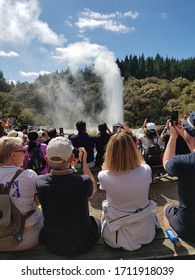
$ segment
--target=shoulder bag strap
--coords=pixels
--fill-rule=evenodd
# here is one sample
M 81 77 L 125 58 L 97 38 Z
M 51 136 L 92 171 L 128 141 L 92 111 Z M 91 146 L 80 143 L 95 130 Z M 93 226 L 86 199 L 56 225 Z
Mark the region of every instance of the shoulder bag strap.
M 25 169 L 18 169 L 13 177 L 9 183 L 6 189 L 6 194 L 9 194 L 11 187 L 14 181 L 24 170 Z
M 11 187 L 14 181 L 24 170 L 25 169 L 18 169 L 13 177 L 9 183 L 6 189 L 6 193 L 9 194 Z M 32 209 L 34 210 L 30 210 L 24 214 L 23 213 L 24 221 L 33 214 L 36 210 L 37 209 Z

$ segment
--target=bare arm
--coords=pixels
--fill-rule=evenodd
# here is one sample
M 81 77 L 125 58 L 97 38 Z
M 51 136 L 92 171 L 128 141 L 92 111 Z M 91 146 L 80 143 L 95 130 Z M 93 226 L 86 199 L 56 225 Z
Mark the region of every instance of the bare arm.
M 87 164 L 87 153 L 83 147 L 82 147 L 80 148 L 79 149 L 79 158 L 82 163 L 83 167 L 83 173 L 89 176 L 91 179 L 93 183 L 93 192 L 92 197 L 93 195 L 97 190 L 97 184 L 95 179 L 90 169 Z
M 164 153 L 163 158 L 163 166 L 165 169 L 166 163 L 166 162 L 172 158 L 175 154 L 176 147 L 176 143 L 178 135 L 178 133 L 176 127 L 174 127 L 169 121 L 170 137 Z
M 38 197 L 38 196 L 39 195 L 35 194 L 34 198 L 36 206 L 39 206 L 40 204 Z
M 164 134 L 168 132 L 167 131 L 169 127 L 169 121 L 171 120 L 167 120 L 166 125 L 160 135 L 160 138 L 163 139 Z

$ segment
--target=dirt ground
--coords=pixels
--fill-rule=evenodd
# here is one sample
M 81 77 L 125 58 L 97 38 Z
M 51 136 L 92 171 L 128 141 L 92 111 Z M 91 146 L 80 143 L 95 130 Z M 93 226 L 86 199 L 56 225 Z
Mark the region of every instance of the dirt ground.
M 151 199 L 153 199 L 157 202 L 156 213 L 157 216 L 160 222 L 161 226 L 163 226 L 163 210 L 165 205 L 169 203 L 174 203 L 174 204 L 178 203 L 177 184 L 177 178 L 164 177 L 159 180 L 157 180 L 153 183 L 152 183 L 150 187 L 150 191 L 149 195 Z M 94 195 L 94 197 L 89 200 L 89 204 L 90 214 L 97 218 L 101 219 L 102 202 L 105 198 L 105 191 L 98 190 Z

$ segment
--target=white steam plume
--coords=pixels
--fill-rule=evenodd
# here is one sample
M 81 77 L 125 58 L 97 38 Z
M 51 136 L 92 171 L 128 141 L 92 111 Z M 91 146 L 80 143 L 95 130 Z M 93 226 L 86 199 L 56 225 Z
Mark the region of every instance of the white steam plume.
M 101 97 L 104 101 L 105 107 L 101 113 L 94 117 L 94 115 L 82 116 L 81 112 L 83 111 L 84 107 L 82 93 L 79 88 L 79 80 L 78 83 L 78 92 L 73 94 L 72 90 L 68 85 L 68 83 L 64 80 L 54 84 L 50 80 L 50 83 L 47 87 L 47 99 L 52 107 L 51 112 L 53 115 L 53 122 L 56 126 L 63 127 L 67 129 L 71 129 L 75 128 L 75 123 L 80 120 L 86 121 L 88 127 L 93 127 L 102 122 L 106 122 L 110 126 L 119 122 L 123 122 L 123 84 L 119 69 L 115 61 L 116 60 L 113 53 L 106 48 L 96 44 L 92 44 L 85 41 L 69 45 L 67 48 L 56 48 L 56 55 L 52 57 L 62 63 L 64 70 L 69 66 L 73 75 L 76 74 L 78 69 L 83 67 L 92 65 L 95 72 L 103 81 L 103 85 L 101 95 Z M 95 107 L 95 102 L 91 101 L 90 106 L 92 112 Z M 40 93 L 43 94 L 42 89 L 40 89 Z

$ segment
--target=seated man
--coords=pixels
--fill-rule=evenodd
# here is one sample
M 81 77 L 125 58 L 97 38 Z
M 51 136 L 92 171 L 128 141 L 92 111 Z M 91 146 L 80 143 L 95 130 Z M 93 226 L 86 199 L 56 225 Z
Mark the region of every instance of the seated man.
M 46 132 L 47 136 L 48 136 L 46 140 L 43 142 L 46 144 L 48 144 L 50 140 L 58 136 L 57 133 L 57 132 L 56 128 L 52 127 L 50 127 Z
M 84 147 L 87 153 L 87 163 L 89 167 L 89 168 L 93 168 L 95 166 L 94 155 L 94 150 L 96 138 L 88 134 L 86 128 L 86 123 L 82 121 L 80 121 L 76 123 L 76 127 L 79 133 L 70 137 L 70 141 L 71 141 L 73 146 L 78 149 L 80 147 Z M 81 168 L 81 164 L 77 164 L 76 167 L 76 168 L 80 169 Z
M 188 241 L 195 242 L 195 222 L 194 224 L 195 216 L 195 190 L 194 186 L 195 178 L 195 112 L 192 112 L 189 117 L 181 122 L 177 126 L 173 126 L 169 121 L 170 136 L 163 158 L 163 165 L 166 171 L 170 176 L 174 176 L 178 177 L 178 185 L 179 201 L 179 205 L 167 205 L 165 208 L 164 226 L 166 227 L 170 225 L 178 235 L 180 237 Z M 178 138 L 179 133 L 186 142 L 191 152 L 187 154 L 175 155 L 177 138 Z
M 73 174 L 73 170 L 70 168 L 71 164 L 76 162 L 75 157 L 73 154 L 73 148 L 70 141 L 64 137 L 59 136 L 51 140 L 48 144 L 46 158 L 51 166 L 51 173 L 46 175 L 42 175 L 37 178 L 36 183 L 38 195 L 42 208 L 44 219 L 44 226 L 40 234 L 40 242 L 45 245 L 52 252 L 60 255 L 71 256 L 85 252 L 94 246 L 98 238 L 98 234 L 99 230 L 97 221 L 91 216 L 89 216 L 88 197 L 91 197 L 97 189 L 96 182 L 86 162 L 87 154 L 84 148 L 79 148 L 79 158 L 82 162 L 84 175 L 79 175 Z

